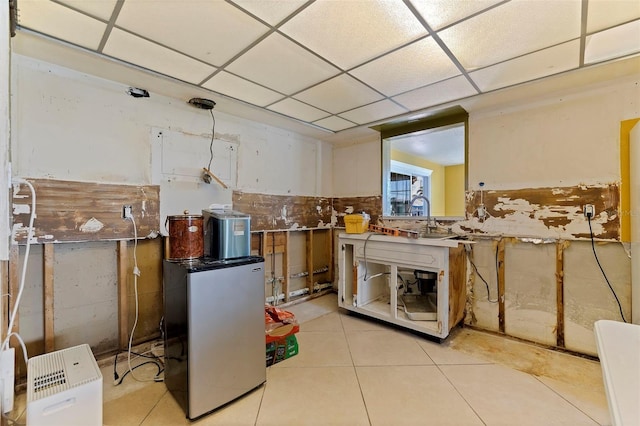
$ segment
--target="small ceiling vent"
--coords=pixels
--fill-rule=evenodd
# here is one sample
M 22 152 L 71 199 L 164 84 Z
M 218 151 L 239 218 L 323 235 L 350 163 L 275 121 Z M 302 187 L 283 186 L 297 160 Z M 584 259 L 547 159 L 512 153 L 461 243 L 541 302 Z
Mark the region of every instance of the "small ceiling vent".
M 202 98 L 192 98 L 187 102 L 193 106 L 201 109 L 210 110 L 214 108 L 216 104 L 213 100 Z

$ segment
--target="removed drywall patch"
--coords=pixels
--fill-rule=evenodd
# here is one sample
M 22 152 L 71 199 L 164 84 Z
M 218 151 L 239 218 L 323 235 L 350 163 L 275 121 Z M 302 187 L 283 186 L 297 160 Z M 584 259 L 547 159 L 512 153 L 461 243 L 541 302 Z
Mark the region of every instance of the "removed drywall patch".
M 80 230 L 81 232 L 90 233 L 94 233 L 100 231 L 104 226 L 104 224 L 98 220 L 93 217 L 87 221 L 82 225 L 80 226 Z

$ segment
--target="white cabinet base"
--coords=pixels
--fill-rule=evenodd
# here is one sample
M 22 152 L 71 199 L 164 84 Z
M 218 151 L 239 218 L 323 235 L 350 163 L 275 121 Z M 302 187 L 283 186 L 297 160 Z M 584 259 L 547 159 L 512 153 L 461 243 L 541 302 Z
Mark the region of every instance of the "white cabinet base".
M 466 300 L 466 259 L 462 241 L 452 240 L 412 239 L 367 233 L 363 234 L 339 234 L 339 263 L 340 275 L 338 291 L 339 306 L 351 311 L 443 339 L 447 337 L 451 329 L 463 319 Z M 415 270 L 436 273 L 437 279 L 432 292 L 420 291 L 413 278 Z M 402 296 L 406 293 L 409 288 L 411 292 L 406 297 L 413 305 L 404 305 Z M 417 299 L 429 304 L 424 306 L 414 306 Z

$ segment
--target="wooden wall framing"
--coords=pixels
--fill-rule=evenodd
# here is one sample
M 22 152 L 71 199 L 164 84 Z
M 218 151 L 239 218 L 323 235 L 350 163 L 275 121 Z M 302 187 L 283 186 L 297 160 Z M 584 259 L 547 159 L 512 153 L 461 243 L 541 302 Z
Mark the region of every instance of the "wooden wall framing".
M 316 289 L 316 285 L 320 280 L 324 283 L 333 283 L 334 273 L 333 233 L 331 229 L 317 228 L 315 229 L 304 229 L 288 231 L 258 231 L 252 233 L 252 254 L 264 257 L 269 270 L 273 269 L 272 263 L 275 255 L 283 255 L 280 264 L 276 264 L 282 271 L 282 275 L 266 273 L 265 278 L 265 285 L 269 285 L 274 278 L 280 282 L 281 290 L 284 295 L 284 300 L 275 303 L 289 303 L 316 297 L 328 291 Z M 305 271 L 292 271 L 291 264 L 292 251 L 291 240 L 293 233 L 303 233 L 305 240 Z M 292 289 L 290 285 L 293 276 L 305 278 L 306 294 L 299 296 L 291 296 Z M 324 240 L 317 238 L 320 234 Z M 316 244 L 317 241 L 325 244 Z

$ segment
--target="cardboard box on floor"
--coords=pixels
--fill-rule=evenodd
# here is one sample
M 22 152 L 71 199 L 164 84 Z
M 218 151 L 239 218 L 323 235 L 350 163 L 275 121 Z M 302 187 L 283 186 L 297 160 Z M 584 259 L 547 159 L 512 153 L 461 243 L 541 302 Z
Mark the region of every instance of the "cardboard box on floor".
M 269 366 L 289 358 L 298 354 L 299 350 L 297 339 L 295 335 L 299 330 L 299 326 L 297 323 L 293 314 L 270 306 L 265 306 L 265 313 L 266 347 L 266 365 Z M 287 321 L 285 323 L 278 321 Z

